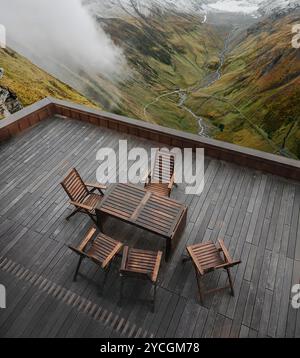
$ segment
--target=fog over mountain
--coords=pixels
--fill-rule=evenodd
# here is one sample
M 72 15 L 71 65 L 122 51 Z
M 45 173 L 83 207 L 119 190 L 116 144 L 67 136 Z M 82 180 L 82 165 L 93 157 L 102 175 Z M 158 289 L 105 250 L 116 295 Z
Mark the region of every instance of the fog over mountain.
M 44 0 L 1 0 L 0 23 L 6 25 L 8 44 L 42 67 L 47 64 L 46 69 L 58 73 L 57 64 L 67 67 L 70 71 L 87 70 L 91 76 L 98 74 L 107 79 L 112 80 L 122 78 L 125 72 L 126 62 L 121 49 L 114 44 L 109 36 L 104 32 L 99 24 L 95 24 L 95 16 L 105 17 L 128 16 L 146 16 L 155 10 L 161 12 L 183 12 L 204 17 L 207 12 L 222 11 L 252 13 L 259 9 L 263 14 L 271 11 L 276 8 L 298 5 L 300 0 L 154 0 Z
M 82 4 L 80 0 L 45 0 L 41 1 L 37 0 L 1 0 L 0 9 L 0 23 L 6 26 L 8 46 L 11 46 L 36 62 L 41 66 L 47 63 L 49 59 L 73 70 L 84 69 L 94 74 L 98 73 L 108 78 L 112 79 L 122 73 L 125 62 L 121 49 L 115 46 L 107 35 L 99 26 L 97 27 L 92 18 Z

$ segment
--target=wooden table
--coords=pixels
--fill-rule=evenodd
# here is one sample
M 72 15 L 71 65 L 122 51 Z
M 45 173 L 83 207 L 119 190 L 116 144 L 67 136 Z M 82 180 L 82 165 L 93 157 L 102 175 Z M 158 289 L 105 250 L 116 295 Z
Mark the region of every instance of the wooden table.
M 168 261 L 175 246 L 186 224 L 187 210 L 186 206 L 169 198 L 160 196 L 133 185 L 125 184 L 113 184 L 106 192 L 103 198 L 96 208 L 97 220 L 101 228 L 101 219 L 105 215 L 118 219 L 155 234 L 166 239 L 165 260 Z

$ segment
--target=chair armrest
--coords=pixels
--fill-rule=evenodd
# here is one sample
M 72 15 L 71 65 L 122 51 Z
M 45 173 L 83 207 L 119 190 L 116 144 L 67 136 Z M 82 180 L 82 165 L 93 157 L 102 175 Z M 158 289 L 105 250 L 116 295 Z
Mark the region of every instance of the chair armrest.
M 70 201 L 70 204 L 73 205 L 78 208 L 90 211 L 94 210 L 93 209 L 93 207 L 87 205 L 72 201 Z
M 159 275 L 159 270 L 160 266 L 163 253 L 160 251 L 159 250 L 157 257 L 153 273 L 151 278 L 152 282 L 156 282 L 157 281 L 158 273 Z
M 69 250 L 70 249 L 77 254 L 83 257 L 89 258 L 87 257 L 89 257 L 85 252 L 78 250 L 79 249 L 72 246 L 68 245 Z
M 241 264 L 242 261 L 232 261 L 234 262 L 227 263 L 220 265 L 216 266 L 214 269 L 223 269 L 223 268 L 225 269 L 233 267 L 237 265 Z
M 198 261 L 197 257 L 195 256 L 191 247 L 187 247 L 186 249 L 192 260 L 194 264 L 197 268 L 200 274 L 203 275 L 204 275 L 204 271 L 199 262 Z
M 86 186 L 89 187 L 102 190 L 106 190 L 107 188 L 107 186 L 97 183 L 85 183 Z
M 222 253 L 223 251 L 224 257 L 227 263 L 231 263 L 232 261 L 232 259 L 225 245 L 223 240 L 218 240 Z
M 170 180 L 170 182 L 168 186 L 168 189 L 171 190 L 172 190 L 174 183 L 175 179 L 175 175 L 173 174 Z
M 75 247 L 68 245 L 69 248 L 80 256 L 89 257 L 84 251 L 89 242 L 93 239 L 93 237 L 96 232 L 97 231 L 95 227 L 92 227 L 87 233 L 84 239 L 80 244 L 78 247 Z
M 109 264 L 112 260 L 122 248 L 123 246 L 123 244 L 122 243 L 118 243 L 116 246 L 108 256 L 104 262 L 102 264 L 102 268 L 105 269 L 108 264 L 109 266 Z
M 149 183 L 149 179 L 151 179 L 151 172 L 148 172 L 144 174 L 142 178 L 142 183 L 147 183 L 145 184 Z
M 126 269 L 126 265 L 128 256 L 129 247 L 127 246 L 125 246 L 123 250 L 122 262 L 121 263 L 120 271 L 124 271 Z
M 97 231 L 95 227 L 92 227 L 87 233 L 84 239 L 81 243 L 78 248 L 79 251 L 84 251 L 84 250 L 88 244 L 93 238 L 94 234 L 95 236 L 96 231 Z

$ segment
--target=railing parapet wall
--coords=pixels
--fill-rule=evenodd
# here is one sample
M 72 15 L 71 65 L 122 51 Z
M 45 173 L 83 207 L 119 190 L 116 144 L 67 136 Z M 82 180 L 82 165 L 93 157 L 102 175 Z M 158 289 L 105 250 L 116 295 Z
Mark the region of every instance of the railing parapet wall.
M 276 155 L 215 140 L 145 122 L 110 113 L 104 112 L 84 106 L 48 97 L 12 115 L 8 118 L 0 121 L 0 141 L 7 140 L 11 137 L 16 135 L 26 129 L 53 115 L 59 115 L 78 120 L 87 122 L 92 124 L 154 141 L 168 146 L 184 148 L 204 148 L 206 156 L 225 161 L 288 178 L 300 181 L 300 161 L 283 157 Z

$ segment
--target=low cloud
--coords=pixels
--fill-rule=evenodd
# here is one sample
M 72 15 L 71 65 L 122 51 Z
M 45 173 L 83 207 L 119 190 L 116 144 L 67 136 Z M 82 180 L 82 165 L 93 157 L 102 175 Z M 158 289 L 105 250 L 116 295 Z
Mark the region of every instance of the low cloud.
M 1 0 L 0 9 L 0 23 L 6 27 L 8 45 L 35 61 L 42 67 L 49 67 L 50 60 L 57 65 L 68 68 L 73 71 L 81 70 L 90 74 L 94 73 L 110 79 L 117 78 L 122 74 L 126 61 L 121 49 L 114 45 L 107 35 L 94 21 L 88 12 L 82 5 L 80 0 Z

